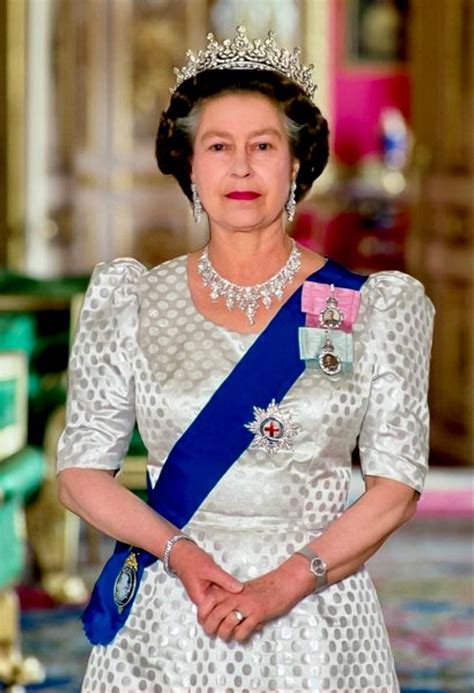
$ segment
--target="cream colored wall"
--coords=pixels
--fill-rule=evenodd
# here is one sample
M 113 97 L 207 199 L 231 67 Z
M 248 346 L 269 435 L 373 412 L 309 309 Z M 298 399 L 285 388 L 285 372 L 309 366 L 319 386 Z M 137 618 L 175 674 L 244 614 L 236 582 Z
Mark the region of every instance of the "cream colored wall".
M 331 121 L 332 109 L 330 84 L 331 76 L 331 38 L 332 34 L 330 22 L 331 18 L 331 0 L 305 0 L 305 13 L 304 36 L 305 56 L 307 61 L 315 64 L 314 78 L 318 86 L 316 97 L 317 104 L 327 119 Z
M 334 46 L 332 42 L 334 32 L 331 24 L 334 16 L 333 0 L 305 0 L 304 11 L 304 44 L 306 61 L 314 64 L 314 79 L 318 87 L 315 96 L 316 103 L 328 121 L 330 126 L 333 121 L 334 106 L 332 98 L 332 66 Z M 331 159 L 324 172 L 318 179 L 313 190 L 318 194 L 324 193 L 333 183 L 335 174 Z
M 51 119 L 55 119 L 56 114 L 52 111 L 50 98 L 53 87 L 51 83 L 51 56 L 52 0 L 37 0 L 28 4 L 26 31 L 27 48 L 26 59 L 26 116 L 25 189 L 25 272 L 38 277 L 56 276 L 61 270 L 61 259 L 53 245 L 55 226 L 48 218 L 48 208 L 51 195 L 48 177 L 48 138 L 52 130 L 49 125 Z

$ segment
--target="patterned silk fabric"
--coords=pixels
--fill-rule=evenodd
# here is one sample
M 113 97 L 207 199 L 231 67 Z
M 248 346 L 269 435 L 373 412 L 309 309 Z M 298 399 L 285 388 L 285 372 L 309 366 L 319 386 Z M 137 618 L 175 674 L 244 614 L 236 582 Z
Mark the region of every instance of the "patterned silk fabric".
M 260 449 L 248 449 L 218 483 L 184 530 L 215 558 L 216 562 L 243 581 L 271 570 L 324 529 L 345 510 L 351 473 L 351 453 L 359 438 L 363 474 L 395 479 L 421 492 L 426 469 L 428 430 L 426 395 L 433 309 L 418 281 L 397 271 L 373 274 L 362 288 L 359 315 L 353 327 L 354 359 L 352 372 L 329 377 L 317 369 L 306 369 L 280 404 L 299 427 L 291 450 L 280 450 L 272 456 Z M 181 257 L 148 271 L 136 260 L 122 259 L 96 267 L 86 297 L 71 358 L 67 424 L 59 445 L 58 470 L 71 467 L 119 470 L 136 417 L 149 457 L 149 474 L 155 482 L 171 448 L 256 337 L 231 331 L 204 318 L 194 307 L 186 279 L 186 257 Z M 286 615 L 266 625 L 244 645 L 207 637 L 196 621 L 196 612 L 178 580 L 165 575 L 160 560 L 146 570 L 127 623 L 109 646 L 94 646 L 82 690 L 107 693 L 192 691 L 205 693 L 283 691 L 392 693 L 399 690 L 390 647 L 377 597 L 365 566 L 344 580 L 304 599 Z

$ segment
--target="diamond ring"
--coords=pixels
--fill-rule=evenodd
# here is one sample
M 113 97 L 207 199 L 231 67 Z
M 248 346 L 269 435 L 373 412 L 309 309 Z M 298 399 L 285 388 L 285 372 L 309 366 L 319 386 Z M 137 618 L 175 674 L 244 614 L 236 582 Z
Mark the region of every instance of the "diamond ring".
M 240 610 L 236 609 L 232 611 L 232 612 L 239 623 L 243 621 L 245 618 L 245 617 Z

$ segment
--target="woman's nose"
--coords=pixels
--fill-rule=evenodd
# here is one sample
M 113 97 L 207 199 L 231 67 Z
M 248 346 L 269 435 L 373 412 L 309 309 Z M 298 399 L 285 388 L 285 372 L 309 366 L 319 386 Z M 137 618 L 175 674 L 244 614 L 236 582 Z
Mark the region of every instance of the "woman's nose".
M 237 150 L 233 159 L 232 164 L 232 176 L 239 178 L 243 178 L 249 176 L 251 171 L 250 164 L 248 157 L 248 153 L 244 150 Z

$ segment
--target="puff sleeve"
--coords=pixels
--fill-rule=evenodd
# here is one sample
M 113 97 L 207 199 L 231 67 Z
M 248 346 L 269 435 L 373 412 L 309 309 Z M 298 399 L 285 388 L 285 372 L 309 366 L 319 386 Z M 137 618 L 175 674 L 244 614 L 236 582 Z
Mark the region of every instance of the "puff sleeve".
M 66 425 L 59 441 L 57 455 L 57 471 L 72 467 L 118 470 L 127 451 L 135 420 L 133 368 L 130 355 L 135 342 L 138 313 L 137 283 L 146 269 L 138 261 L 131 259 L 119 259 L 109 263 L 101 263 L 95 267 L 84 300 L 69 362 Z
M 380 272 L 371 276 L 366 285 L 369 295 L 370 311 L 370 336 L 374 367 L 368 406 L 362 425 L 359 440 L 362 475 L 386 477 L 404 483 L 421 493 L 427 469 L 429 438 L 429 419 L 427 396 L 434 308 L 424 292 L 423 286 L 414 278 L 399 272 Z

